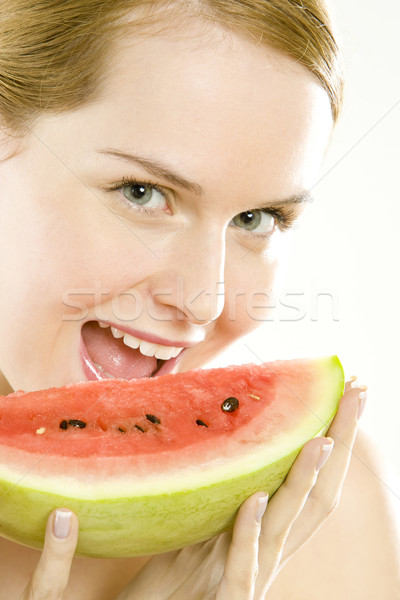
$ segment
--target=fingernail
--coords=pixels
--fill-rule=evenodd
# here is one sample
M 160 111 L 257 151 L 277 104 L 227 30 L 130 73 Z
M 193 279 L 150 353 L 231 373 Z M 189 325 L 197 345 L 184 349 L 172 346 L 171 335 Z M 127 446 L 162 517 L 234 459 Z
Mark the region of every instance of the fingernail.
M 53 532 L 56 537 L 60 539 L 65 539 L 69 535 L 71 527 L 71 520 L 72 514 L 70 510 L 64 509 L 57 509 L 55 515 L 53 526 Z
M 257 522 L 261 522 L 263 516 L 266 510 L 266 509 L 268 502 L 269 497 L 270 496 L 266 495 L 259 498 L 256 505 L 256 509 L 255 518 Z
M 317 473 L 319 471 L 328 459 L 332 451 L 334 444 L 334 440 L 331 438 L 327 438 L 327 440 L 330 440 L 330 443 L 323 444 L 321 447 L 321 453 L 315 468 Z
M 359 394 L 359 407 L 357 417 L 357 419 L 360 419 L 361 415 L 362 415 L 366 404 L 367 394 L 367 386 L 360 386 L 361 391 L 362 390 Z
M 350 379 L 350 388 L 353 389 L 358 387 L 358 377 L 356 376 L 351 376 Z

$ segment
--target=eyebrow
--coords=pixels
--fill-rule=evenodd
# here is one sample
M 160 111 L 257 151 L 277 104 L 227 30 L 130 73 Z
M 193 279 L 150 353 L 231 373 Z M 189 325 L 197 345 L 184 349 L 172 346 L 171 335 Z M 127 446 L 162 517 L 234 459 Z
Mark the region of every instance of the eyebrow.
M 157 177 L 160 177 L 171 183 L 189 191 L 197 195 L 203 194 L 203 188 L 197 183 L 189 181 L 181 175 L 156 160 L 141 156 L 127 153 L 113 148 L 100 149 L 98 153 L 117 159 L 121 159 L 133 164 L 140 165 L 151 174 Z M 279 200 L 275 200 L 262 206 L 253 208 L 261 210 L 276 206 L 280 206 L 292 204 L 296 204 L 308 202 L 312 202 L 313 198 L 310 191 L 304 190 L 285 199 Z
M 112 148 L 106 149 L 98 151 L 113 158 L 121 159 L 131 163 L 140 165 L 150 173 L 158 177 L 161 177 L 173 184 L 199 195 L 203 193 L 202 187 L 198 183 L 191 182 L 159 162 L 148 158 L 136 155 L 132 155 Z

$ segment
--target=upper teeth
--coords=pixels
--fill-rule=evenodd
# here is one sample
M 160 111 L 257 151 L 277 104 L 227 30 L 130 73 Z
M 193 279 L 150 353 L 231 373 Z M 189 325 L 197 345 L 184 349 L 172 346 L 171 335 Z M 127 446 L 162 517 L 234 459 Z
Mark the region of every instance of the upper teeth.
M 123 338 L 124 343 L 128 346 L 134 349 L 139 348 L 141 353 L 146 356 L 155 356 L 157 359 L 168 360 L 177 356 L 183 349 L 182 347 L 174 347 L 151 343 L 124 332 L 112 326 L 111 328 L 112 335 L 116 338 Z M 105 323 L 99 322 L 100 327 L 110 327 Z

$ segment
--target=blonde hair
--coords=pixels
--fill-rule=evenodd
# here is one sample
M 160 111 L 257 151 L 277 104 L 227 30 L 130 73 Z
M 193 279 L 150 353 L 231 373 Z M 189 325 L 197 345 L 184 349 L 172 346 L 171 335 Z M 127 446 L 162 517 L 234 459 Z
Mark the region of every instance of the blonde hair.
M 206 18 L 242 35 L 250 36 L 256 43 L 265 45 L 295 60 L 313 73 L 328 94 L 331 103 L 333 119 L 337 120 L 342 102 L 343 83 L 339 52 L 326 6 L 323 0 L 155 0 L 70 0 L 63 2 L 56 0 L 0 0 L 0 114 L 4 126 L 15 132 L 25 131 L 39 115 L 45 112 L 56 113 L 77 108 L 96 98 L 101 80 L 105 76 L 108 57 L 114 41 L 127 25 L 125 18 L 130 11 L 139 9 L 137 19 L 128 21 L 129 27 L 149 27 L 157 22 L 174 19 L 186 14 Z

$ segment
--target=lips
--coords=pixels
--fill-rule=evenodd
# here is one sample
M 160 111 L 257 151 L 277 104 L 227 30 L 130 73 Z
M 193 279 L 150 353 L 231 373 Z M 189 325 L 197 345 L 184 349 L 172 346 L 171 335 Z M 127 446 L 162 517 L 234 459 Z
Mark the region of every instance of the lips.
M 141 353 L 139 348 L 135 349 L 128 346 L 120 339 L 116 339 L 111 332 L 110 328 L 105 329 L 99 326 L 98 321 L 91 321 L 84 324 L 81 331 L 81 345 L 80 349 L 82 366 L 86 378 L 90 380 L 99 380 L 112 378 L 133 379 L 160 376 L 172 371 L 181 358 L 183 351 L 177 356 L 168 360 L 161 360 L 153 356 L 147 356 Z

